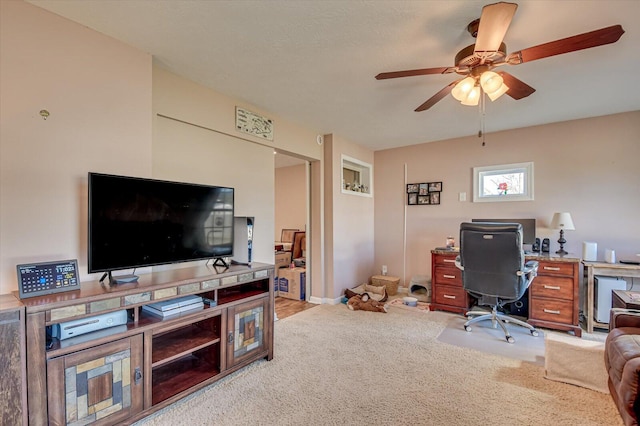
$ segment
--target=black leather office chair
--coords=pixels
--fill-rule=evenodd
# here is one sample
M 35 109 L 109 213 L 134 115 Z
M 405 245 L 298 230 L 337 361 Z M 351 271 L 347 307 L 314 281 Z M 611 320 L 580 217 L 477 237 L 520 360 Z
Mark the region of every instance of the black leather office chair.
M 522 245 L 522 226 L 518 223 L 499 223 L 475 222 L 473 223 L 462 223 L 460 227 L 460 254 L 456 260 L 456 266 L 462 270 L 462 280 L 464 289 L 478 300 L 478 304 L 492 307 L 492 312 L 473 310 L 467 312 L 468 321 L 464 325 L 465 331 L 471 331 L 470 325 L 477 322 L 490 319 L 494 328 L 498 325 L 503 329 L 507 342 L 511 343 L 515 341 L 504 323 L 512 323 L 528 328 L 533 336 L 537 336 L 538 332 L 532 325 L 499 312 L 504 304 L 514 302 L 520 299 L 537 274 L 538 261 L 525 261 Z

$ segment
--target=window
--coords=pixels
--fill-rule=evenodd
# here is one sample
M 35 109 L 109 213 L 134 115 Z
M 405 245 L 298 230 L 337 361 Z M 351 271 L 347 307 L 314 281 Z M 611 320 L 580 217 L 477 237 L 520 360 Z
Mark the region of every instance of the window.
M 372 166 L 369 164 L 342 154 L 341 161 L 341 192 L 351 194 L 371 197 L 373 193 Z
M 528 201 L 534 199 L 533 170 L 533 162 L 520 163 L 494 166 L 474 167 L 474 202 L 515 201 Z

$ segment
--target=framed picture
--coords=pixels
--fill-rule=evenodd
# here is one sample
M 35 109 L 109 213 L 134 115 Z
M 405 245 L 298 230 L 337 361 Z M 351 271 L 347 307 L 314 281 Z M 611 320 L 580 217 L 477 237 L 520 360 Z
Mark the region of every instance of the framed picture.
M 436 205 L 440 204 L 440 192 L 433 192 L 429 193 L 429 204 Z
M 418 191 L 419 185 L 417 184 L 407 184 L 407 193 L 417 193 Z
M 431 192 L 441 192 L 442 190 L 442 182 L 430 182 L 428 185 L 428 191 Z
M 409 193 L 408 196 L 408 205 L 416 205 L 417 203 L 417 197 L 418 197 L 417 193 Z
M 427 195 L 429 191 L 429 184 L 425 183 L 420 183 L 419 186 L 419 192 L 418 190 L 419 195 Z
M 417 201 L 419 205 L 426 205 L 430 204 L 430 196 L 428 195 L 418 195 Z

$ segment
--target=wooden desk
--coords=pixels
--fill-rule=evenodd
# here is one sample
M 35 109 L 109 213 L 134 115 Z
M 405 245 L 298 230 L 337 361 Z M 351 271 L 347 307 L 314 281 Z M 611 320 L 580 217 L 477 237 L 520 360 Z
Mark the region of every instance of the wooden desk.
M 601 323 L 594 320 L 594 275 L 633 277 L 640 277 L 640 265 L 625 264 L 617 263 L 609 263 L 593 261 L 586 261 L 582 260 L 587 276 L 587 288 L 586 319 L 587 333 L 593 332 L 594 327 L 604 328 L 608 329 L 609 325 L 605 323 Z
M 546 254 L 536 255 L 525 255 L 525 260 L 535 260 L 539 262 L 538 276 L 534 280 L 529 288 L 529 310 L 527 321 L 534 326 L 573 332 L 577 337 L 581 337 L 582 330 L 579 323 L 579 269 L 580 259 L 575 257 Z M 474 301 L 463 288 L 462 281 L 462 273 L 455 265 L 455 259 L 459 251 L 435 249 L 432 253 L 432 301 L 430 305 L 430 310 L 444 310 L 465 315 Z

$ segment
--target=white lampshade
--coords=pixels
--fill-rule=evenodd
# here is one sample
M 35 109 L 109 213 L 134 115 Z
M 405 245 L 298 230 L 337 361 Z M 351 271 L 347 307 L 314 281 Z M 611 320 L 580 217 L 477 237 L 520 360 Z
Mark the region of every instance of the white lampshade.
M 482 74 L 480 79 L 480 83 L 483 89 L 486 93 L 490 93 L 496 91 L 502 86 L 503 82 L 503 78 L 498 74 L 492 71 L 487 71 Z
M 480 79 L 480 83 L 484 91 L 493 102 L 509 90 L 509 87 L 505 85 L 502 76 L 492 71 L 486 71 L 481 75 Z
M 454 98 L 459 101 L 463 101 L 467 96 L 471 92 L 475 85 L 475 79 L 469 76 L 460 81 L 452 90 L 451 93 Z
M 465 98 L 461 101 L 462 105 L 473 106 L 474 106 L 478 105 L 481 93 L 480 92 L 480 87 L 476 86 L 471 89 L 471 90 Z
M 575 230 L 574 224 L 572 220 L 571 216 L 569 212 L 555 212 L 551 222 L 551 229 Z
M 509 90 L 509 87 L 503 83 L 500 87 L 500 88 L 493 92 L 489 93 L 487 92 L 488 97 L 493 101 L 494 101 L 504 94 Z

